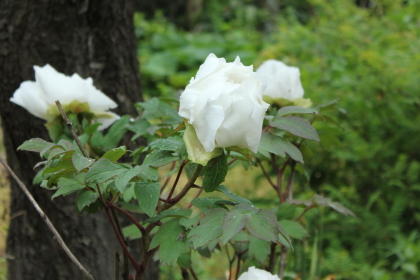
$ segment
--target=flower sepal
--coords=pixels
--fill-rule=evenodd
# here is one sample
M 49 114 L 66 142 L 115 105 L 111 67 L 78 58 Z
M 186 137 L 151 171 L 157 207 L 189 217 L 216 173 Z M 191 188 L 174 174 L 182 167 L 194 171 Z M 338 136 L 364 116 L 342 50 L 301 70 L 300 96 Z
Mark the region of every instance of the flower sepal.
M 221 155 L 224 149 L 220 148 L 216 148 L 211 152 L 207 152 L 199 140 L 195 131 L 194 127 L 185 120 L 186 128 L 183 138 L 185 143 L 188 155 L 188 159 L 192 162 L 197 163 L 201 165 L 206 166 L 211 159 Z

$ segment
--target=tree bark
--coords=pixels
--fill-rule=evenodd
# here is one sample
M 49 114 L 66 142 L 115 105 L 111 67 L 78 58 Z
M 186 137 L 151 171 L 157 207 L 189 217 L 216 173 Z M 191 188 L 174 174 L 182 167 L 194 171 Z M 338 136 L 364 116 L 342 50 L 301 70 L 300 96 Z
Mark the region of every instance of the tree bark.
M 23 80 L 34 80 L 33 65 L 43 66 L 48 63 L 58 71 L 70 75 L 76 72 L 83 77 L 92 77 L 96 86 L 120 105 L 115 111 L 120 114 L 134 113 L 133 103 L 141 101 L 140 81 L 133 24 L 134 0 L 1 0 L 0 5 L 0 112 L 8 163 L 29 189 L 57 229 L 71 250 L 86 268 L 90 270 L 95 279 L 112 279 L 114 274 L 114 261 L 115 252 L 119 246 L 104 213 L 77 215 L 73 197 L 50 199 L 52 193 L 31 184 L 35 172 L 32 167 L 41 159 L 36 153 L 24 152 L 16 152 L 17 147 L 26 140 L 37 137 L 45 139 L 49 139 L 43 120 L 30 115 L 26 110 L 8 101 Z M 8 272 L 8 279 L 67 279 L 83 279 L 81 272 L 74 266 L 53 238 L 51 233 L 15 182 L 11 182 L 11 220 L 7 242 L 7 253 L 16 258 L 9 261 Z M 156 263 L 151 263 L 146 279 L 158 279 L 158 269 Z M 139 251 L 140 242 L 131 242 L 131 251 Z

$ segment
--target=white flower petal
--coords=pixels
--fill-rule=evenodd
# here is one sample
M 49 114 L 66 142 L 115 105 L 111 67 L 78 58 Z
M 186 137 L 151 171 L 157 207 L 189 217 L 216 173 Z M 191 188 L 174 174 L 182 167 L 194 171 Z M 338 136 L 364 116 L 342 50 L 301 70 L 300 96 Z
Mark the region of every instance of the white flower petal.
M 214 105 L 205 107 L 201 114 L 196 117 L 193 124 L 198 138 L 207 152 L 211 152 L 216 148 L 215 141 L 215 136 L 217 131 L 222 123 L 225 116 L 223 110 L 223 106 Z
M 248 148 L 247 142 L 246 138 L 247 132 L 250 128 L 249 126 L 250 118 L 253 112 L 254 106 L 251 101 L 245 100 L 238 100 L 231 105 L 229 109 L 225 112 L 226 114 L 225 119 L 217 132 L 216 138 L 216 142 L 219 147 L 224 147 L 237 146 L 240 148 Z M 261 125 L 258 129 L 261 135 Z
M 273 275 L 265 270 L 257 269 L 254 267 L 249 267 L 248 270 L 248 272 L 244 272 L 238 279 L 239 280 L 280 280 L 280 279 L 277 275 Z
M 23 107 L 33 115 L 42 119 L 47 120 L 46 111 L 47 113 L 48 105 L 44 99 L 38 86 L 35 82 L 30 81 L 26 81 L 21 83 L 20 87 L 14 92 L 13 97 L 9 99 L 12 102 Z
M 87 101 L 86 96 L 85 85 L 79 75 L 70 77 L 58 72 L 48 64 L 43 67 L 34 66 L 35 73 L 36 83 L 38 83 L 41 90 L 47 103 L 52 105 L 57 100 L 59 100 L 61 104 L 68 104 L 75 100 L 77 100 L 82 103 Z
M 111 99 L 106 95 L 100 91 L 95 87 L 94 88 L 93 82 L 91 78 L 89 78 L 85 80 L 86 86 L 86 91 L 87 101 L 90 107 L 91 111 L 95 113 L 99 113 L 107 110 L 116 108 L 118 105 Z
M 101 123 L 101 124 L 98 128 L 99 131 L 103 130 L 107 128 L 120 118 L 120 116 L 112 112 L 106 112 L 107 115 L 109 115 L 109 117 L 101 117 L 97 119 L 97 123 Z
M 300 79 L 300 70 L 296 67 L 288 66 L 282 62 L 274 60 L 267 60 L 256 70 L 257 74 L 267 83 L 267 87 L 263 94 L 275 98 L 281 98 L 286 99 L 291 101 L 298 98 L 303 98 L 304 92 Z
M 86 110 L 101 118 L 100 120 L 104 124 L 99 128 L 104 129 L 114 122 L 119 116 L 107 110 L 117 107 L 116 103 L 100 91 L 94 87 L 93 82 L 91 78 L 83 79 L 76 73 L 70 77 L 58 72 L 48 64 L 42 67 L 34 66 L 36 82 L 29 81 L 23 82 L 10 100 L 26 109 L 32 114 L 48 121 L 52 121 L 60 114 L 54 102 L 58 99 L 65 110 L 75 110 L 81 112 L 76 110 Z M 108 114 L 109 118 L 103 118 L 101 117 Z M 90 106 L 82 106 L 85 102 Z
M 253 70 L 253 66 L 243 66 L 238 56 L 234 62 L 228 63 L 222 58 L 217 58 L 214 54 L 210 54 L 199 70 L 195 78 L 191 80 L 189 84 L 181 95 L 179 115 L 185 118 L 194 128 L 198 139 L 207 152 L 211 152 L 217 147 L 235 147 L 257 151 L 261 135 L 262 124 L 265 112 L 269 105 L 262 101 L 262 92 L 264 88 L 264 84 Z

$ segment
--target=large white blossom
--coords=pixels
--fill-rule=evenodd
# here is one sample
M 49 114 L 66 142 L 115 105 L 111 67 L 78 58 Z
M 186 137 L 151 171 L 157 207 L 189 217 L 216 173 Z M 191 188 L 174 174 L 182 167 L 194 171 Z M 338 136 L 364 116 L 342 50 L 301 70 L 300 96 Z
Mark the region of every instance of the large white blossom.
M 201 66 L 195 78 L 192 78 L 180 98 L 180 104 L 179 115 L 187 120 L 194 129 L 197 137 L 206 153 L 211 153 L 218 147 L 236 147 L 256 152 L 260 141 L 263 118 L 269 105 L 262 100 L 262 93 L 264 89 L 263 83 L 253 70 L 253 66 L 243 66 L 238 56 L 234 62 L 229 63 L 223 58 L 217 58 L 214 54 L 210 54 Z
M 278 98 L 282 98 L 287 100 L 292 101 L 296 99 L 303 98 L 304 92 L 300 79 L 300 72 L 299 68 L 287 65 L 280 61 L 271 59 L 264 62 L 256 71 L 260 78 L 262 79 L 267 83 L 267 87 L 263 94 L 265 96 L 269 96 L 274 99 Z
M 249 267 L 247 272 L 245 272 L 240 276 L 238 280 L 280 280 L 280 279 L 277 275 L 273 275 L 270 273 L 264 270 L 258 269 L 254 267 Z
M 58 72 L 48 64 L 42 67 L 34 66 L 35 74 L 35 81 L 24 81 L 16 91 L 10 101 L 23 107 L 35 116 L 50 122 L 60 115 L 55 103 L 58 99 L 65 110 L 70 110 L 76 113 L 86 111 L 95 115 L 96 121 L 103 124 L 98 129 L 103 129 L 107 127 L 117 120 L 119 116 L 107 110 L 116 108 L 117 104 L 94 86 L 92 78 L 83 79 L 76 73 L 71 76 L 67 76 Z

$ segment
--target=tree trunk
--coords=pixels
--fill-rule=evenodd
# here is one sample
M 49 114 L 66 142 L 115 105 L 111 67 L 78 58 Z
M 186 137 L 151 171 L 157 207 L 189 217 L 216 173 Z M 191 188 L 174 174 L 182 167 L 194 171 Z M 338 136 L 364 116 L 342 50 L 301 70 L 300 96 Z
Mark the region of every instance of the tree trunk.
M 33 65 L 43 66 L 48 63 L 58 71 L 70 75 L 76 72 L 83 77 L 92 77 L 96 86 L 118 103 L 117 114 L 134 113 L 133 103 L 141 101 L 140 81 L 133 24 L 134 0 L 41 0 L 1 0 L 0 8 L 0 112 L 8 163 L 25 184 L 56 227 L 71 250 L 96 279 L 113 279 L 115 252 L 119 246 L 104 213 L 77 215 L 73 197 L 50 199 L 52 193 L 31 184 L 35 172 L 32 167 L 41 159 L 36 153 L 24 152 L 16 152 L 17 147 L 26 140 L 37 137 L 48 139 L 48 135 L 44 125 L 44 121 L 31 115 L 24 109 L 10 102 L 9 99 L 23 80 L 34 80 Z M 8 279 L 61 279 L 83 279 L 82 275 L 65 254 L 53 238 L 51 233 L 27 199 L 14 182 L 11 182 L 11 219 L 7 243 L 7 253 L 15 257 L 9 261 Z M 158 279 L 156 263 L 151 263 L 147 279 Z M 131 251 L 139 251 L 139 242 L 131 242 Z

